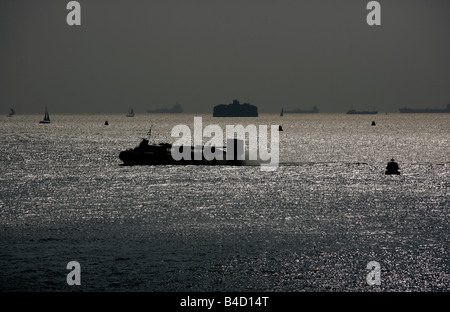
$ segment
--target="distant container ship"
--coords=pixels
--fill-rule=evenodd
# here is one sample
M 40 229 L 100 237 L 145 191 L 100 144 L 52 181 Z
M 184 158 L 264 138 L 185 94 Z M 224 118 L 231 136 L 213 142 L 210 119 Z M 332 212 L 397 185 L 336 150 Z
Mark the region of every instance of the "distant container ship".
M 431 108 L 421 109 L 413 109 L 403 108 L 399 109 L 400 113 L 450 113 L 450 103 L 448 103 L 446 109 L 435 109 Z
M 316 105 L 315 104 L 311 110 L 300 110 L 302 109 L 290 110 L 291 111 L 287 110 L 283 111 L 283 113 L 288 114 L 304 114 L 319 113 L 319 111 Z
M 177 104 L 172 107 L 173 108 L 167 109 L 168 108 L 163 109 L 147 110 L 148 113 L 155 114 L 172 114 L 183 113 L 183 109 L 181 105 L 179 104 Z
M 346 113 L 349 114 L 378 114 L 378 112 L 376 111 L 357 111 L 353 109 L 350 110 Z
M 227 105 L 223 104 L 216 105 L 213 110 L 213 117 L 258 117 L 258 109 L 256 106 L 246 103 L 240 104 L 238 100 L 233 100 L 233 103 Z

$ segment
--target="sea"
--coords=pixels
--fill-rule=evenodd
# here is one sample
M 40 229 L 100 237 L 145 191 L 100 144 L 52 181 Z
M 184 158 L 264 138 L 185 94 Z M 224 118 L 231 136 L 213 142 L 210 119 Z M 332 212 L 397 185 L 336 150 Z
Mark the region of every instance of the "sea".
M 321 114 L 262 114 L 256 118 L 214 118 L 208 114 L 157 114 L 137 113 L 133 118 L 120 114 L 103 114 L 57 115 L 50 112 L 51 124 L 40 124 L 41 115 L 18 115 L 0 118 L 0 292 L 347 292 L 450 292 L 449 230 L 450 146 L 450 114 L 399 114 L 395 113 L 372 115 Z M 149 143 L 174 142 L 171 132 L 176 125 L 188 125 L 192 130 L 196 115 L 206 125 L 282 125 L 283 131 L 279 132 L 279 166 L 273 171 L 264 171 L 258 166 L 123 166 L 119 156 L 120 151 L 136 147 L 152 128 Z M 401 175 L 384 175 L 385 167 L 392 157 L 399 164 Z M 67 266 L 72 260 L 78 263 L 79 286 L 68 283 L 68 277 L 75 268 Z

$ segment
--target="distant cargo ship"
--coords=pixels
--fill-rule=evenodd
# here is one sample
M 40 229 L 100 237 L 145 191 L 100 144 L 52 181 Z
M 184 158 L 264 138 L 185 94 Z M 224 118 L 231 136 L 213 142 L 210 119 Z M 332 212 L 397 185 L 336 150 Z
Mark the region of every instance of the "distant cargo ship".
M 349 114 L 378 114 L 378 112 L 376 111 L 357 111 L 353 109 L 350 110 L 346 113 Z
M 284 113 L 289 114 L 306 114 L 315 113 L 319 113 L 319 111 L 316 105 L 315 104 L 311 110 L 303 110 L 299 109 L 288 111 L 284 111 Z
M 177 104 L 172 107 L 173 108 L 167 109 L 163 109 L 147 110 L 148 113 L 155 114 L 172 114 L 183 113 L 183 109 L 181 105 L 179 104 Z
M 233 100 L 233 104 L 224 105 L 226 104 L 220 104 L 215 106 L 213 112 L 213 117 L 258 117 L 258 110 L 256 106 L 246 103 L 240 104 L 238 100 Z
M 413 109 L 403 108 L 399 109 L 400 113 L 450 113 L 450 103 L 448 103 L 446 109 L 435 109 L 431 108 L 421 109 Z

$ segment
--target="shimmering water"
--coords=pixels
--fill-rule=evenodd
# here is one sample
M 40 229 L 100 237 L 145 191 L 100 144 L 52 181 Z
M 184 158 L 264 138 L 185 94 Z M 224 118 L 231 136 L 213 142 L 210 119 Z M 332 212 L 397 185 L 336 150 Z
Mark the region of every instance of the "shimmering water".
M 38 124 L 42 117 L 34 115 L 2 117 L 0 124 L 0 291 L 299 291 L 449 291 L 449 207 L 450 165 L 450 116 L 446 114 L 414 115 L 402 114 L 348 116 L 344 114 L 292 115 L 263 115 L 258 118 L 240 119 L 214 118 L 204 115 L 202 124 L 250 124 L 283 125 L 284 132 L 280 132 L 280 166 L 275 172 L 262 172 L 259 167 L 150 166 L 124 167 L 118 157 L 120 150 L 135 147 L 153 124 L 152 140 L 156 142 L 174 142 L 170 135 L 172 126 L 186 124 L 193 128 L 193 115 L 157 115 L 141 114 L 129 119 L 123 115 L 51 115 L 52 124 Z M 67 263 L 73 259 L 81 264 L 81 286 L 67 286 Z M 381 286 L 370 286 L 366 281 L 369 261 L 378 261 L 381 267 Z M 402 176 L 386 176 L 383 169 L 392 156 L 399 162 Z

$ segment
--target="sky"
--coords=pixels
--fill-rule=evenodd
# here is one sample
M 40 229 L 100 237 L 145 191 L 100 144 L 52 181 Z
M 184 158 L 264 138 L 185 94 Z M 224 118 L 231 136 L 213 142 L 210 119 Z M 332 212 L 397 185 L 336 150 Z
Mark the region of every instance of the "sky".
M 81 26 L 69 26 L 66 21 L 68 0 L 0 0 L 0 110 L 7 114 L 9 107 L 14 107 L 18 114 L 43 113 L 46 106 L 53 113 L 126 113 L 131 106 L 136 113 L 144 113 L 148 109 L 171 107 L 180 103 L 187 113 L 212 113 L 214 105 L 231 103 L 233 99 L 257 105 L 260 114 L 279 113 L 281 109 L 309 109 L 316 104 L 321 113 L 340 113 L 350 109 L 398 112 L 398 108 L 445 107 L 450 100 L 450 0 L 381 0 L 381 26 L 369 26 L 365 20 L 369 12 L 366 0 L 140 0 L 81 0 Z

